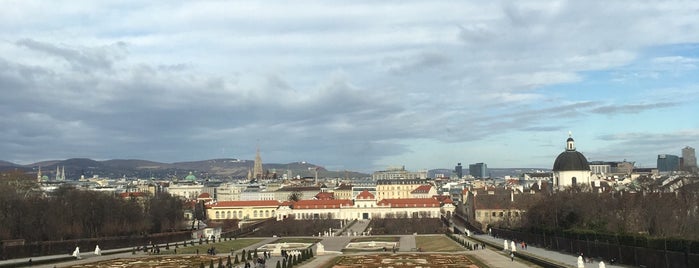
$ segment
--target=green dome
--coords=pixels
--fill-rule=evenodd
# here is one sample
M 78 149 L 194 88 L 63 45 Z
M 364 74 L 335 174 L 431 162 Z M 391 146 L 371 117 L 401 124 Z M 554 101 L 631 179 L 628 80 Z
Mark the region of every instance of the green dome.
M 188 174 L 185 178 L 185 180 L 195 181 L 196 179 L 196 175 L 195 177 L 191 171 L 189 174 L 189 176 Z

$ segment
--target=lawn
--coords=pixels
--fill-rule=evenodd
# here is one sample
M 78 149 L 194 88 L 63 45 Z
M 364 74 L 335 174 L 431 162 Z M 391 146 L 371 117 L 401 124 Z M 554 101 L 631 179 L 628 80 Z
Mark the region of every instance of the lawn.
M 208 249 L 212 247 L 216 249 L 217 253 L 228 253 L 239 250 L 252 245 L 260 242 L 265 239 L 261 239 L 246 238 L 244 239 L 240 239 L 224 241 L 216 243 L 205 244 L 200 245 L 196 242 L 194 246 L 189 246 L 185 247 L 179 246 L 176 250 L 174 246 L 170 246 L 170 250 L 165 250 L 161 249 L 161 254 L 193 254 L 197 253 L 197 249 L 199 254 L 206 254 Z
M 447 237 L 443 235 L 431 235 L 427 236 L 415 236 L 416 243 L 416 247 L 421 248 L 422 251 L 431 252 L 447 252 L 464 251 L 464 248 L 452 240 Z

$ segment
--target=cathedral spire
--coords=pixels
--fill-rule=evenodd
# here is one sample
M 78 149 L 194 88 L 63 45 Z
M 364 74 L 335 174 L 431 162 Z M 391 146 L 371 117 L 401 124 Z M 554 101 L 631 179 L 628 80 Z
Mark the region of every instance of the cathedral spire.
M 253 178 L 257 179 L 261 179 L 263 176 L 264 175 L 263 172 L 262 162 L 260 154 L 259 146 L 258 144 L 256 155 L 254 162 L 253 173 Z

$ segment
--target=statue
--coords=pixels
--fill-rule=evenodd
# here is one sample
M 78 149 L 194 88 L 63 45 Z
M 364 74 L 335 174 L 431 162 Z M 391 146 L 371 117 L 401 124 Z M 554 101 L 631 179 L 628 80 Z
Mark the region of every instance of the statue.
M 281 256 L 281 250 L 282 252 L 281 247 L 283 246 L 279 243 L 278 243 L 274 245 L 276 246 L 275 247 L 272 251 L 271 254 L 275 256 Z
M 600 261 L 599 266 L 599 268 L 606 268 L 606 266 L 604 262 L 602 261 Z
M 577 263 L 577 267 L 579 268 L 583 268 L 585 267 L 584 262 L 582 255 L 578 257 Z
M 100 254 L 101 256 L 101 250 L 97 244 L 94 251 L 94 254 L 99 256 Z
M 75 247 L 77 248 L 73 251 L 72 256 L 78 259 L 81 259 L 80 254 L 80 252 L 79 247 Z
M 324 247 L 319 241 L 317 244 L 316 254 L 319 255 L 324 255 L 325 252 Z
M 512 252 L 516 252 L 516 247 L 517 249 L 515 242 L 513 241 L 511 241 L 511 250 Z
M 503 245 L 503 250 L 506 251 L 508 250 L 508 241 L 506 240 L 504 240 Z

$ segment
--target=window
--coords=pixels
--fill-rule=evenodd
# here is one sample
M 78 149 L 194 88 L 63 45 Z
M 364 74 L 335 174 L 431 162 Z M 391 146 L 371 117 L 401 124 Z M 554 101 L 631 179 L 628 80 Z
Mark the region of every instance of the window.
M 492 212 L 492 216 L 495 217 L 496 216 L 496 212 Z
M 219 212 L 217 212 L 219 211 L 215 212 L 215 218 L 219 218 L 220 216 L 219 217 Z
M 501 217 L 505 216 L 504 215 L 504 212 L 500 212 L 499 215 Z
M 258 216 L 258 211 L 256 210 L 254 210 L 253 213 L 254 218 L 257 218 Z
M 227 218 L 230 219 L 231 217 L 231 211 L 228 211 L 227 214 Z
M 266 210 L 265 213 L 265 217 L 270 217 L 270 213 L 269 210 Z

